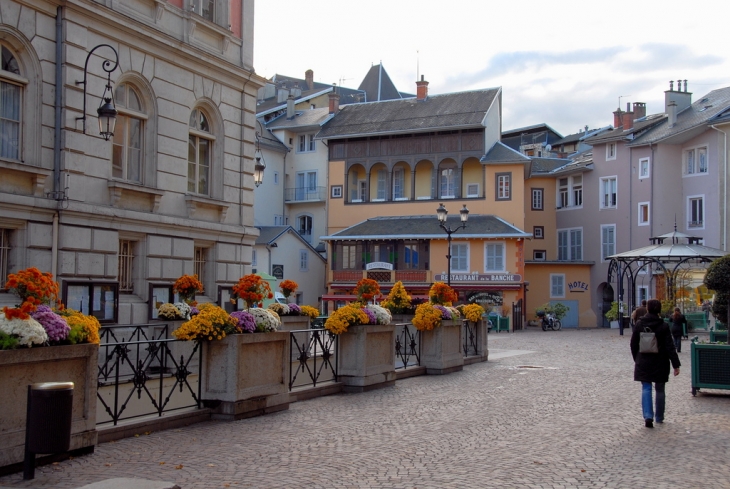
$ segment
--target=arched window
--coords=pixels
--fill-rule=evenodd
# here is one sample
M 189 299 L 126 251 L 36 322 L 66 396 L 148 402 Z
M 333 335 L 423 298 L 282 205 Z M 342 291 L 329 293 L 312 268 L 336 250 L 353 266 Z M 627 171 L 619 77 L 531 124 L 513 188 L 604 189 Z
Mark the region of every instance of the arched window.
M 195 109 L 191 114 L 189 128 L 188 182 L 188 192 L 208 196 L 210 195 L 210 171 L 213 143 L 215 138 L 211 132 L 210 124 L 206 115 L 200 109 Z
M 439 194 L 440 198 L 455 198 L 456 196 L 457 169 L 455 164 L 442 164 L 439 169 L 440 190 Z
M 115 132 L 113 138 L 112 177 L 139 183 L 143 183 L 144 168 L 143 145 L 144 126 L 147 116 L 144 112 L 139 94 L 133 86 L 127 83 L 120 83 L 115 90 L 115 101 L 118 112 Z
M 19 64 L 12 52 L 5 45 L 0 45 L 1 60 L 0 73 L 0 158 L 21 160 L 21 99 L 24 85 L 27 84 L 27 80 L 22 79 Z

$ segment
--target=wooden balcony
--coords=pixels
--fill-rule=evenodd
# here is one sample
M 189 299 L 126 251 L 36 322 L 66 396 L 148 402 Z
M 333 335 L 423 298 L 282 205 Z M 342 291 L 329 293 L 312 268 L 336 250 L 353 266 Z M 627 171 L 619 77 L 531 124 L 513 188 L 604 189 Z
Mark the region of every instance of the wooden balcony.
M 384 270 L 330 270 L 328 280 L 331 284 L 342 283 L 355 283 L 364 278 L 369 278 L 375 280 L 381 284 L 392 284 L 400 280 L 403 284 L 416 283 L 432 283 L 432 272 L 429 270 L 398 270 L 394 271 Z

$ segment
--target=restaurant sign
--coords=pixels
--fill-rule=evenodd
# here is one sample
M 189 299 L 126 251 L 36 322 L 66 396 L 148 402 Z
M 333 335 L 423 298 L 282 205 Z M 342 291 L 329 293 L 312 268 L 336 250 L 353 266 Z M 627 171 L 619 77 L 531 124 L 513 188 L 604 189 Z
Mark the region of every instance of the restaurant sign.
M 451 283 L 457 282 L 464 283 L 469 282 L 486 283 L 521 282 L 522 278 L 520 274 L 499 273 L 485 274 L 477 274 L 451 273 Z M 434 278 L 435 281 L 447 282 L 448 274 L 436 274 Z
M 379 269 L 393 270 L 393 265 L 394 264 L 386 262 L 379 261 L 375 262 L 371 262 L 366 264 L 366 270 Z

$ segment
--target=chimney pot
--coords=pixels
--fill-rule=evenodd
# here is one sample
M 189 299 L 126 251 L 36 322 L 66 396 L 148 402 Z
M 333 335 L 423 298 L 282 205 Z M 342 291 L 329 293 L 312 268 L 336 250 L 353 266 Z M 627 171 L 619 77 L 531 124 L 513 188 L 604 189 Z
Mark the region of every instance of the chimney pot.
M 688 87 L 687 86 L 687 81 L 685 78 L 684 83 L 684 92 L 687 92 Z
M 672 80 L 669 81 L 670 86 L 669 91 L 673 91 L 674 90 L 673 86 L 674 88 L 674 81 Z
M 672 100 L 667 104 L 668 123 L 670 128 L 676 124 L 677 116 L 677 106 L 676 102 Z
M 293 95 L 289 95 L 288 99 L 287 100 L 287 119 L 293 119 L 295 115 L 295 99 Z
M 622 126 L 622 117 L 623 111 L 620 110 L 620 108 L 613 112 L 614 117 L 614 121 L 613 125 L 615 129 Z
M 417 88 L 417 100 L 423 100 L 427 98 L 428 94 L 428 86 L 429 82 L 425 81 L 424 75 L 421 75 L 421 80 L 416 82 Z
M 336 114 L 339 110 L 339 105 L 340 95 L 334 92 L 333 92 L 329 94 L 329 114 Z

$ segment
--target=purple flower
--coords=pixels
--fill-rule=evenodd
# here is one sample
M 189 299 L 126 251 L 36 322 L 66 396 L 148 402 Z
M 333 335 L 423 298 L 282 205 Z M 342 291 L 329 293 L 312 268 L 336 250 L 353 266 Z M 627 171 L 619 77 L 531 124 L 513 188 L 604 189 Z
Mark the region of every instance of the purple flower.
M 44 305 L 40 305 L 35 312 L 31 313 L 31 316 L 42 325 L 48 336 L 49 342 L 59 342 L 67 339 L 69 333 L 71 328 L 62 317 L 57 314 L 48 306 Z
M 293 303 L 289 303 L 288 306 L 290 311 L 290 315 L 301 315 L 301 309 L 297 304 Z
M 190 310 L 190 315 L 191 317 L 200 313 L 199 309 L 197 307 L 193 306 L 192 306 Z
M 366 308 L 362 309 L 362 310 L 368 317 L 368 324 L 377 324 L 377 317 L 374 311 L 372 311 Z
M 253 333 L 256 329 L 256 324 L 255 319 L 253 315 L 246 311 L 235 311 L 230 314 L 230 316 L 237 320 L 237 326 L 242 332 Z
M 435 305 L 433 306 L 442 312 L 442 319 L 446 319 L 448 320 L 452 319 L 452 315 L 450 311 L 445 307 L 441 305 Z

